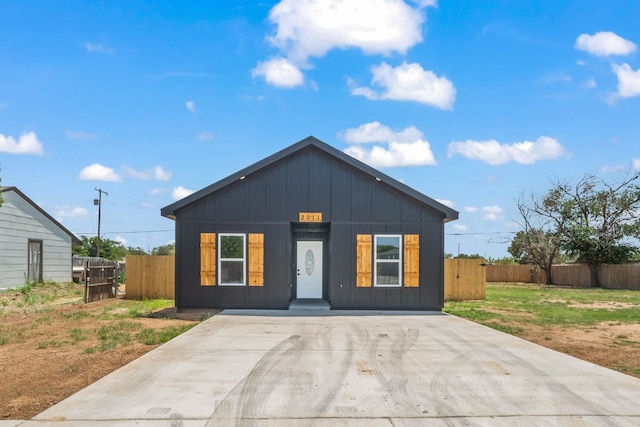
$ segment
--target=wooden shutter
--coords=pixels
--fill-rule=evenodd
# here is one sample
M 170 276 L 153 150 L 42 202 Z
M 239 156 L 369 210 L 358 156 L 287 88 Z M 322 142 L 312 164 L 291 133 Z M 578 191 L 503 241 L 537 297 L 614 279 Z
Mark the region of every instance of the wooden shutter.
M 201 233 L 200 245 L 201 253 L 201 264 L 200 268 L 201 286 L 216 286 L 216 268 L 217 264 L 216 259 L 216 233 Z
M 405 287 L 419 287 L 419 235 L 409 235 L 404 235 L 404 283 Z
M 249 286 L 264 286 L 264 234 L 248 234 L 248 247 L 249 283 L 248 281 Z
M 357 274 L 356 287 L 372 287 L 372 235 L 357 235 L 357 263 L 356 268 Z

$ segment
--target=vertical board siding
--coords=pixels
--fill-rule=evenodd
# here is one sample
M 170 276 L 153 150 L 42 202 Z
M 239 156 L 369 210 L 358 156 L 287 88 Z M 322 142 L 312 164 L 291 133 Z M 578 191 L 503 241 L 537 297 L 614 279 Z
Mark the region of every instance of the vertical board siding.
M 125 271 L 126 279 L 126 298 L 139 300 L 146 299 L 175 299 L 175 256 L 166 256 L 128 255 L 126 258 L 126 267 Z
M 356 268 L 357 274 L 356 287 L 372 287 L 372 236 L 360 234 L 357 237 L 357 266 Z
M 326 245 L 327 251 L 326 297 L 333 308 L 441 309 L 443 304 L 443 248 L 444 226 L 441 213 L 426 206 L 353 167 L 311 147 L 300 151 L 224 187 L 177 211 L 176 228 L 176 306 L 181 307 L 254 308 L 287 308 L 295 287 L 294 250 L 291 223 L 297 222 L 299 212 L 322 212 L 324 221 L 331 223 Z M 201 286 L 200 234 L 214 230 L 220 232 L 263 234 L 263 286 L 252 286 L 254 274 L 252 247 L 247 251 L 248 287 Z M 373 234 L 417 235 L 415 262 L 403 263 L 403 286 L 393 289 L 373 286 Z M 403 253 L 404 260 L 411 260 L 414 256 Z M 358 235 L 363 235 L 366 241 L 359 241 Z
M 419 271 L 420 254 L 419 235 L 415 234 L 406 234 L 404 237 L 404 285 L 407 287 L 419 287 Z
M 264 286 L 264 235 L 253 233 L 248 235 L 248 242 L 249 286 Z
M 453 300 L 457 301 L 466 300 L 484 300 L 486 295 L 486 270 L 483 259 L 446 259 L 444 265 L 445 277 L 444 296 L 445 300 Z
M 201 280 L 200 282 L 201 286 L 216 286 L 216 269 L 217 265 L 216 250 L 216 233 L 201 233 L 200 238 L 200 276 Z

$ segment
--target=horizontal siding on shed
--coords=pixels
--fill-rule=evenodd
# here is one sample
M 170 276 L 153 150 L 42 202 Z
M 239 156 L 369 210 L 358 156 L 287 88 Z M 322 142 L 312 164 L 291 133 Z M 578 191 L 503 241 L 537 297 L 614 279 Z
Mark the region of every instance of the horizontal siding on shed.
M 11 191 L 3 192 L 4 201 L 0 209 L 0 286 L 19 286 L 23 284 L 27 273 L 28 255 L 28 239 L 43 241 L 42 259 L 43 263 L 43 279 L 61 282 L 72 281 L 72 262 L 71 237 L 48 218 L 17 194 Z

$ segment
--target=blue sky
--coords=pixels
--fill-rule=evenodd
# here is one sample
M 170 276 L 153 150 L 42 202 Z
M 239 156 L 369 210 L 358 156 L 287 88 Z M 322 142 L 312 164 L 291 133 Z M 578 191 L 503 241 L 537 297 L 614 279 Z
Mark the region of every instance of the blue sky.
M 160 216 L 160 208 L 302 139 L 310 134 L 461 212 L 459 220 L 446 224 L 446 251 L 503 257 L 513 233 L 519 229 L 516 202 L 521 193 L 542 194 L 557 180 L 575 182 L 587 172 L 609 179 L 631 168 L 640 170 L 640 34 L 638 1 L 518 1 L 352 0 L 214 1 L 157 1 L 68 1 L 0 1 L 0 177 L 4 186 L 16 186 L 78 236 L 97 233 L 96 187 L 109 192 L 102 200 L 102 236 L 148 250 L 173 241 L 174 222 Z

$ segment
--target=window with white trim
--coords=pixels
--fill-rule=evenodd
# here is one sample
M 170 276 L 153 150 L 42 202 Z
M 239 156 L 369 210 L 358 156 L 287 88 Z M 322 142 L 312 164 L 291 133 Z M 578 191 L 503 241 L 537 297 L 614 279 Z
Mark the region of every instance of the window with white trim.
M 246 243 L 245 234 L 219 233 L 219 259 L 218 263 L 219 279 L 219 285 L 245 285 L 246 257 Z
M 402 240 L 400 235 L 374 235 L 374 260 L 375 264 L 374 273 L 374 286 L 395 286 L 400 287 L 402 283 Z

